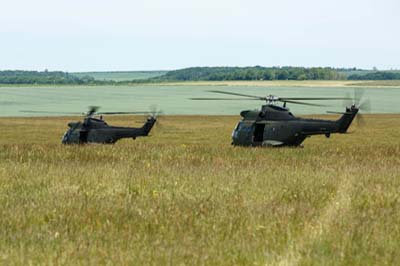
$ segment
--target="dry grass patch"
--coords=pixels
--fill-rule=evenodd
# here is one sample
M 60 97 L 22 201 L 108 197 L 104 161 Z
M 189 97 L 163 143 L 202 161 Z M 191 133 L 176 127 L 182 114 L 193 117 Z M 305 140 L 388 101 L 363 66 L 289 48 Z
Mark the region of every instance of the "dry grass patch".
M 230 133 L 239 117 L 229 116 L 166 116 L 161 119 L 162 126 L 155 129 L 149 138 L 122 141 L 114 145 L 61 146 L 60 139 L 69 118 L 0 118 L 0 161 L 0 264 L 134 264 L 247 265 L 325 265 L 341 264 L 348 265 L 395 264 L 400 258 L 398 247 L 400 239 L 400 164 L 399 115 L 368 115 L 366 127 L 352 127 L 352 135 L 333 135 L 329 140 L 319 136 L 306 139 L 304 149 L 285 148 L 271 149 L 231 147 Z M 109 124 L 132 125 L 130 117 L 112 117 Z

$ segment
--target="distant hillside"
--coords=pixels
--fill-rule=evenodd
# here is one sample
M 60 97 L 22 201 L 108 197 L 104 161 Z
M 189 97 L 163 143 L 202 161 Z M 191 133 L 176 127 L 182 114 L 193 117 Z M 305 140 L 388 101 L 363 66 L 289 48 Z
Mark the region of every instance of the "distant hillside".
M 156 77 L 161 76 L 167 73 L 167 71 L 112 71 L 110 72 L 79 72 L 71 73 L 74 75 L 78 77 L 82 77 L 87 76 L 94 78 L 95 80 L 106 81 L 121 81 L 142 80 Z

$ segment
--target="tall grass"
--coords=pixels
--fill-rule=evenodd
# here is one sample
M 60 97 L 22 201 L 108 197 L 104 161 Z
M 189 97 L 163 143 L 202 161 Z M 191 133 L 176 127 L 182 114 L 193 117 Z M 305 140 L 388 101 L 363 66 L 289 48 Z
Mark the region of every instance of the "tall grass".
M 250 265 L 393 265 L 400 260 L 399 244 L 400 240 L 400 147 L 398 115 L 369 115 L 365 127 L 351 127 L 352 135 L 334 135 L 329 139 L 322 137 L 313 137 L 305 141 L 305 148 L 243 148 L 230 146 L 230 133 L 238 117 L 188 116 L 162 117 L 161 126 L 152 131 L 152 137 L 122 141 L 114 145 L 61 146 L 60 139 L 69 118 L 0 118 L 0 264 L 34 265 L 41 264 L 78 264 L 227 265 L 237 264 Z M 127 117 L 112 117 L 110 124 L 131 125 Z

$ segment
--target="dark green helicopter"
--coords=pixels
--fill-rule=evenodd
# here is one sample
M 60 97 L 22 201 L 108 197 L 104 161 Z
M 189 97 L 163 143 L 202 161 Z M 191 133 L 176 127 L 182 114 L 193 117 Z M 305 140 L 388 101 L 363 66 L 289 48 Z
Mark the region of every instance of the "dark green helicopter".
M 96 112 L 100 108 L 92 105 L 87 113 L 83 113 L 85 117 L 82 122 L 80 121 L 68 123 L 68 129 L 64 134 L 62 138 L 62 144 L 82 144 L 89 143 L 112 144 L 123 138 L 130 138 L 135 139 L 138 137 L 147 136 L 153 127 L 157 120 L 156 117 L 156 111 L 152 112 Z M 139 128 L 112 126 L 107 124 L 103 119 L 103 115 L 124 115 L 127 114 L 150 114 L 143 126 Z M 32 111 L 22 111 L 20 112 L 39 113 L 53 113 L 55 112 Z M 59 114 L 83 114 L 81 113 L 61 112 Z M 99 118 L 94 117 L 97 114 Z
M 62 144 L 78 144 L 91 143 L 112 144 L 123 138 L 129 138 L 136 139 L 136 137 L 147 136 L 153 127 L 157 120 L 155 114 L 149 116 L 143 126 L 139 128 L 111 126 L 104 121 L 102 115 L 131 114 L 142 114 L 147 112 L 97 112 L 98 107 L 90 107 L 90 110 L 87 112 L 83 122 L 72 122 L 68 123 L 69 129 L 64 134 L 62 138 Z M 95 113 L 96 114 L 100 115 L 100 118 L 94 118 Z
M 240 113 L 242 118 L 232 132 L 232 144 L 243 146 L 300 146 L 305 139 L 310 136 L 322 134 L 329 138 L 332 133 L 346 133 L 350 125 L 360 109 L 359 100 L 347 107 L 340 118 L 337 121 L 317 119 L 308 119 L 295 117 L 285 105 L 289 103 L 316 106 L 323 106 L 323 105 L 301 102 L 303 100 L 347 100 L 352 98 L 301 98 L 279 97 L 271 95 L 264 97 L 215 90 L 211 92 L 246 97 L 245 100 L 259 100 L 266 101 L 266 104 L 262 106 L 261 110 L 245 110 Z M 190 98 L 193 100 L 242 100 L 239 98 Z M 279 106 L 274 103 L 283 101 L 283 106 Z M 370 102 L 362 104 L 367 106 Z

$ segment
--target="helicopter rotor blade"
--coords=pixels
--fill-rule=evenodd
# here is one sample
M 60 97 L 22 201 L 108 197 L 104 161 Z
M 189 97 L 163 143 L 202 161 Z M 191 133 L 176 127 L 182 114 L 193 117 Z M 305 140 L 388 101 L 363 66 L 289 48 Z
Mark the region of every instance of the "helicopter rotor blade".
M 279 97 L 279 100 L 283 101 L 290 100 L 295 100 L 293 101 L 302 100 L 347 100 L 352 98 L 348 97 L 350 98 L 344 97 L 325 97 L 321 98 L 315 97 L 299 97 L 301 98 L 293 97 L 295 98 L 289 97 L 282 97 L 284 98 Z
M 188 98 L 191 100 L 258 100 L 260 99 L 254 98 Z
M 95 114 L 104 115 L 118 115 L 133 114 L 150 114 L 150 112 L 143 112 L 137 111 L 139 112 L 99 112 Z
M 356 117 L 357 123 L 358 126 L 361 127 L 366 125 L 366 119 L 364 115 L 365 113 L 369 113 L 371 109 L 371 105 L 369 99 L 367 99 L 360 103 L 358 107 L 361 112 L 362 110 L 362 113 L 359 112 Z
M 285 101 L 288 102 L 292 100 L 294 101 L 309 100 L 341 100 L 350 99 L 350 97 L 275 97 L 277 98 L 272 98 L 272 101 L 277 100 Z M 258 96 L 239 93 L 230 92 L 215 90 L 209 90 L 209 92 L 224 94 L 232 95 L 251 98 L 255 100 L 268 100 L 271 98 L 266 97 L 262 97 Z M 205 99 L 214 100 L 233 100 L 236 98 L 191 98 L 194 99 L 202 99 L 207 100 Z
M 263 97 L 251 95 L 238 93 L 228 92 L 216 90 L 209 90 L 209 92 L 224 94 L 239 96 L 252 98 L 260 100 L 266 100 L 266 97 Z
M 162 110 L 158 109 L 156 105 L 151 105 L 149 109 L 151 110 L 147 112 L 142 112 L 142 114 L 144 114 L 148 115 L 147 118 L 145 118 L 142 120 L 137 121 L 137 122 L 142 123 L 146 123 L 148 120 L 149 119 L 153 118 L 157 120 L 154 126 L 156 128 L 162 128 L 162 123 L 160 123 L 160 119 L 164 113 Z M 163 119 L 164 121 L 164 118 Z
M 163 111 L 159 109 L 158 109 L 157 105 L 152 105 L 150 106 L 150 110 L 149 115 L 150 113 L 152 117 L 156 118 L 164 113 L 163 112 Z
M 366 124 L 366 120 L 363 114 L 361 113 L 370 112 L 371 108 L 371 104 L 369 99 L 363 100 L 362 101 L 363 96 L 364 98 L 365 90 L 361 88 L 354 88 L 353 93 L 353 97 L 349 100 L 343 102 L 343 106 L 347 108 L 354 105 L 355 107 L 359 109 L 359 111 L 356 116 L 355 119 L 357 122 L 357 126 L 360 127 L 365 125 Z M 346 97 L 347 99 L 349 95 L 350 97 L 350 92 L 346 92 Z
M 295 104 L 304 105 L 312 106 L 316 106 L 323 107 L 328 105 L 315 104 L 302 102 L 289 100 L 285 100 L 279 99 L 278 101 Z
M 361 111 L 363 111 L 363 113 L 372 111 L 371 110 L 371 103 L 369 99 L 367 99 L 363 100 L 365 92 L 365 90 L 360 88 L 356 88 L 358 89 L 354 89 L 354 103 L 358 108 Z
M 371 110 L 371 103 L 369 99 L 364 100 L 361 104 L 360 102 L 359 109 L 362 110 L 364 112 L 370 112 Z
M 364 89 L 359 88 L 355 88 L 354 91 L 354 104 L 357 106 L 359 106 L 362 98 L 363 98 L 364 92 L 365 94 Z
M 346 96 L 345 98 L 350 100 L 344 101 L 343 102 L 343 107 L 348 107 L 354 104 L 360 111 L 366 112 L 370 112 L 371 108 L 371 104 L 369 99 L 363 100 L 365 92 L 365 90 L 361 88 L 355 88 L 353 92 L 353 97 L 349 98 L 350 94 L 349 92 L 346 92 Z
M 89 117 L 95 114 L 100 107 L 98 106 L 89 106 L 89 109 L 87 113 L 86 114 L 87 117 Z
M 74 114 L 81 115 L 85 113 L 79 112 L 61 112 L 45 111 L 41 111 L 37 110 L 39 111 L 33 110 L 21 110 L 18 112 L 27 113 L 35 113 L 52 114 Z

